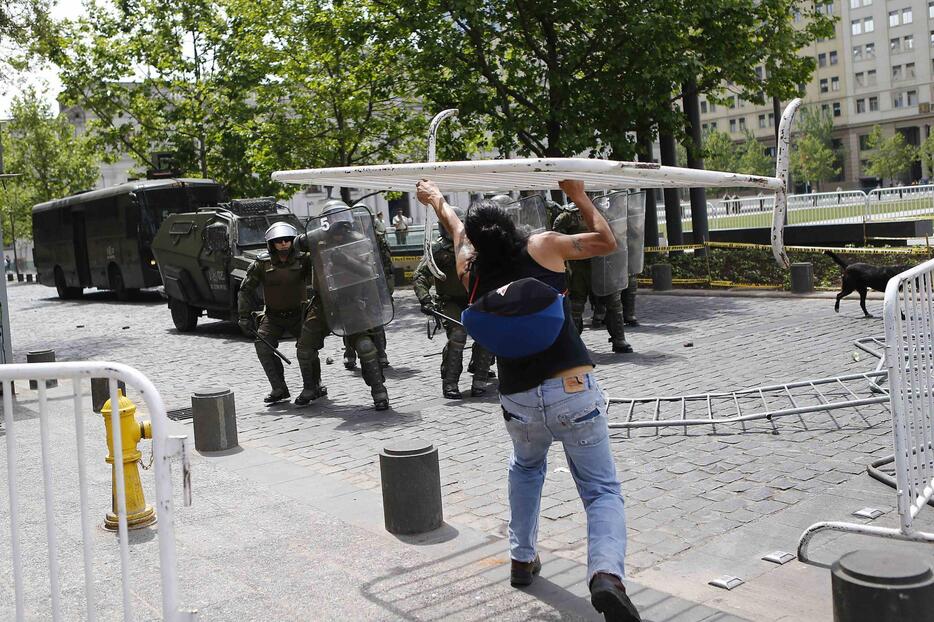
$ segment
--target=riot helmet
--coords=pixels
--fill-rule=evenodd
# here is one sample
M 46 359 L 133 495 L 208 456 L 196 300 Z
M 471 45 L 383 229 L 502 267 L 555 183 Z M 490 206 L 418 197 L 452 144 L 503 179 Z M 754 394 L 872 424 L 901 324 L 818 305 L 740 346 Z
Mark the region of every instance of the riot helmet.
M 440 236 L 444 239 L 450 242 L 452 239 L 451 235 L 444 226 L 442 222 L 438 221 Z M 462 208 L 458 207 L 451 206 L 451 208 L 457 216 L 460 221 L 464 223 L 465 217 L 465 212 Z
M 328 199 L 325 203 L 319 217 L 320 226 L 328 235 L 335 236 L 342 236 L 354 228 L 354 219 L 352 211 L 344 202 L 338 199 Z
M 500 193 L 492 196 L 489 200 L 501 207 L 503 207 L 512 203 L 516 201 L 512 197 L 506 194 Z
M 273 243 L 278 240 L 287 239 L 294 244 L 294 240 L 298 233 L 297 229 L 292 225 L 287 222 L 281 221 L 272 224 L 267 230 L 264 237 L 270 254 L 274 254 L 277 252 Z

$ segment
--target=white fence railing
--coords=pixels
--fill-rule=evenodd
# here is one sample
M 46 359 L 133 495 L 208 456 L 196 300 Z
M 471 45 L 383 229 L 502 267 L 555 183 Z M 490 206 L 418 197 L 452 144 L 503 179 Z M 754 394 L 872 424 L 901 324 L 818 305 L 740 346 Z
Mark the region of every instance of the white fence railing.
M 168 436 L 167 419 L 162 398 L 148 379 L 138 371 L 125 365 L 102 362 L 12 364 L 0 366 L 0 382 L 3 388 L 3 416 L 7 467 L 6 476 L 10 510 L 10 546 L 13 575 L 16 621 L 28 618 L 25 603 L 24 560 L 31 569 L 42 562 L 35 559 L 24 559 L 21 514 L 22 499 L 17 479 L 18 452 L 25 449 L 17 444 L 18 429 L 29 416 L 15 417 L 20 408 L 14 409 L 13 381 L 33 380 L 37 382 L 41 472 L 45 510 L 45 527 L 48 562 L 50 612 L 39 617 L 62 621 L 62 590 L 59 533 L 63 526 L 56 523 L 55 507 L 61 507 L 52 478 L 52 431 L 60 429 L 60 422 L 51 422 L 47 381 L 53 379 L 70 381 L 74 415 L 86 610 L 89 622 L 98 619 L 101 600 L 95 586 L 101 582 L 94 572 L 94 529 L 89 510 L 85 415 L 92 411 L 85 397 L 90 378 L 109 378 L 111 404 L 119 404 L 117 393 L 118 381 L 122 381 L 142 396 L 151 421 L 161 587 L 162 619 L 172 622 L 193 621 L 197 614 L 179 608 L 170 461 L 175 455 L 182 458 L 186 505 L 190 498 L 187 456 L 184 447 L 184 437 Z M 122 437 L 116 432 L 113 439 L 114 466 L 122 581 L 122 598 L 123 620 L 134 620 L 131 594 L 126 493 L 124 486 Z M 111 408 L 112 430 L 120 431 L 120 407 Z M 30 584 L 31 594 L 37 593 L 36 584 Z M 68 485 L 59 482 L 59 492 Z M 37 613 L 29 610 L 30 619 Z
M 930 260 L 891 279 L 886 289 L 883 311 L 885 330 L 885 361 L 888 371 L 890 409 L 892 417 L 899 528 L 890 528 L 840 522 L 824 522 L 813 525 L 806 530 L 799 541 L 798 554 L 800 561 L 807 561 L 807 545 L 814 534 L 825 529 L 921 542 L 934 543 L 934 534 L 915 530 L 912 526 L 913 520 L 934 495 L 934 384 L 934 260 Z
M 887 188 L 878 188 L 867 193 L 860 190 L 788 195 L 787 225 L 795 225 L 814 223 L 834 224 L 922 218 L 934 215 L 934 185 L 921 185 Z M 769 227 L 775 202 L 772 193 L 749 197 L 725 197 L 707 201 L 708 223 L 710 229 Z M 689 221 L 691 217 L 690 202 L 681 202 L 682 220 Z M 661 228 L 667 224 L 663 207 L 658 210 L 658 221 Z

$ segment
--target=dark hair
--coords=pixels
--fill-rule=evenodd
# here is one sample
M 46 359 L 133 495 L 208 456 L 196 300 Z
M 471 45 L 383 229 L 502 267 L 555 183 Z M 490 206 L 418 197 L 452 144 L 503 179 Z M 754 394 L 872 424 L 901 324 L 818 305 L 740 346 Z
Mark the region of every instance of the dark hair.
M 465 232 L 476 252 L 474 267 L 478 276 L 494 274 L 505 267 L 518 256 L 527 243 L 527 234 L 519 231 L 514 222 L 498 204 L 485 198 L 470 205 L 465 220 Z

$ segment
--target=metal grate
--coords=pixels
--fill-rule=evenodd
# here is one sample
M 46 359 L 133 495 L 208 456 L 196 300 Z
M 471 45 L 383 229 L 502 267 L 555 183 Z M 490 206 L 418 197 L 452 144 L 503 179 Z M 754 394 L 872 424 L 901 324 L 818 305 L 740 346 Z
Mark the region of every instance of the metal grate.
M 180 408 L 181 409 L 170 410 L 166 412 L 167 417 L 172 420 L 177 421 L 192 419 L 193 415 L 192 408 L 190 407 Z

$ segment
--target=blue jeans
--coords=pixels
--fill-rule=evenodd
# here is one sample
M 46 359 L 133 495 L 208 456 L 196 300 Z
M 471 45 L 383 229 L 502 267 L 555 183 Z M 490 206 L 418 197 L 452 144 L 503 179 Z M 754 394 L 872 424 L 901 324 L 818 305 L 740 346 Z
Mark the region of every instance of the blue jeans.
M 626 547 L 626 530 L 624 504 L 614 462 L 610 452 L 607 419 L 607 398 L 592 374 L 585 374 L 583 391 L 566 393 L 562 378 L 546 379 L 541 385 L 523 392 L 500 396 L 507 429 L 513 442 L 513 454 L 509 462 L 508 490 L 511 513 L 509 525 L 509 540 L 512 560 L 527 562 L 535 559 L 541 495 L 547 469 L 546 462 L 548 450 L 553 440 L 562 442 L 569 466 L 587 515 L 588 537 L 588 583 L 597 572 L 604 572 L 623 578 Z

